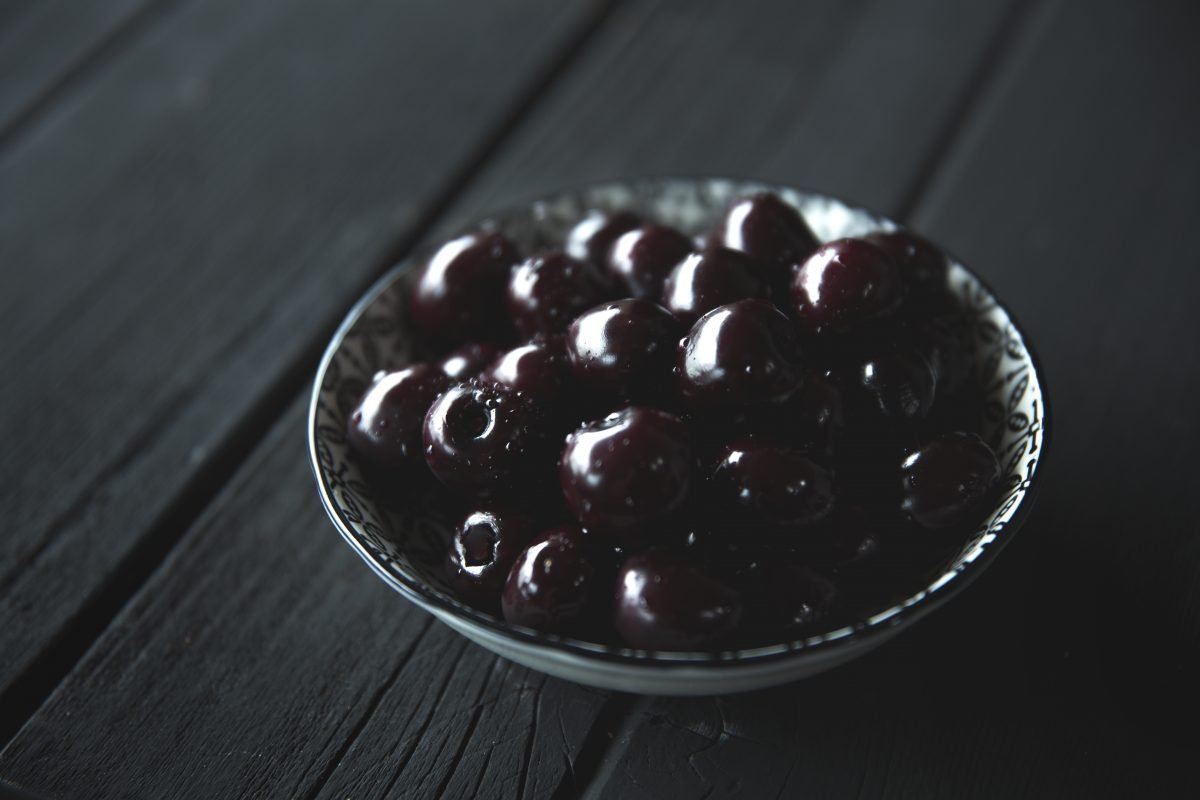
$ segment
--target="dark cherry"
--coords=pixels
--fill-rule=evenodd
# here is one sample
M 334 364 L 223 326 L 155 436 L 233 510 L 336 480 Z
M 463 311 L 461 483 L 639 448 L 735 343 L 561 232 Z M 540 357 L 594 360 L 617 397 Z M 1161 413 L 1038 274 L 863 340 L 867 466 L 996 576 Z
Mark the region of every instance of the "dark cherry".
M 674 268 L 667 278 L 663 288 L 662 304 L 684 324 L 690 326 L 703 314 L 722 305 L 749 298 L 766 298 L 769 294 L 768 286 L 761 276 L 763 269 L 756 260 L 744 253 L 722 247 L 711 247 L 702 252 L 689 255 Z
M 912 295 L 917 297 L 947 292 L 948 262 L 945 255 L 934 245 L 922 237 L 907 231 L 869 233 L 863 238 L 885 250 L 892 258 Z
M 426 461 L 433 473 L 448 487 L 470 494 L 488 496 L 509 490 L 520 484 L 528 485 L 535 482 L 539 462 L 546 457 L 548 443 L 545 416 L 537 404 L 498 384 L 475 380 L 449 388 L 429 409 L 423 431 Z
M 496 359 L 501 351 L 494 344 L 487 342 L 470 342 L 453 351 L 444 357 L 440 364 L 441 369 L 448 377 L 457 382 L 465 381 L 477 376 Z
M 481 374 L 481 379 L 498 383 L 549 408 L 565 398 L 570 386 L 569 366 L 565 354 L 565 346 L 561 335 L 536 339 L 503 353 Z
M 613 531 L 629 530 L 666 517 L 682 508 L 688 495 L 693 458 L 688 429 L 678 418 L 653 408 L 631 407 L 584 426 L 568 436 L 560 461 L 560 482 L 566 504 L 586 528 Z
M 587 607 L 596 570 L 587 557 L 577 535 L 569 529 L 553 529 L 528 546 L 517 556 L 507 577 L 502 594 L 502 609 L 504 617 L 508 622 L 551 633 L 565 633 L 578 624 Z
M 623 234 L 614 242 L 608 255 L 607 263 L 610 274 L 618 284 L 634 297 L 657 301 L 662 295 L 663 283 L 671 272 L 692 250 L 692 241 L 681 233 L 673 229 L 662 225 L 649 224 Z
M 858 366 L 853 377 L 862 396 L 872 412 L 894 422 L 910 422 L 927 417 L 934 402 L 937 383 L 935 369 L 926 356 L 915 347 L 897 344 L 881 346 Z
M 738 200 L 729 209 L 722 220 L 709 237 L 709 243 L 744 252 L 763 263 L 766 270 L 764 277 L 775 290 L 786 290 L 792 265 L 802 263 L 818 246 L 819 242 L 797 209 L 770 193 L 762 193 Z
M 421 271 L 411 293 L 408 311 L 413 324 L 422 332 L 437 339 L 447 341 L 475 338 L 492 339 L 508 330 L 504 316 L 503 293 L 511 268 L 520 258 L 516 246 L 500 233 L 473 233 L 447 242 L 434 254 Z
M 566 340 L 566 350 L 576 380 L 584 387 L 607 396 L 628 401 L 656 400 L 669 390 L 676 345 L 682 333 L 682 327 L 666 309 L 649 300 L 627 299 L 598 306 L 580 315 L 569 327 Z
M 618 575 L 615 597 L 615 625 L 620 636 L 631 647 L 650 650 L 703 650 L 718 647 L 735 631 L 742 616 L 742 603 L 737 593 L 723 582 L 706 574 L 693 564 L 667 552 L 651 552 L 628 558 Z
M 800 451 L 778 445 L 762 438 L 751 438 L 734 443 L 727 447 L 716 466 L 711 479 L 713 498 L 729 517 L 751 524 L 759 523 L 777 527 L 806 527 L 825 522 L 829 517 L 834 503 L 834 485 L 830 473 Z
M 608 253 L 616 239 L 626 232 L 639 227 L 642 223 L 641 218 L 632 212 L 622 211 L 610 213 L 594 210 L 572 228 L 567 237 L 565 245 L 566 252 L 574 258 L 587 261 L 597 266 L 601 266 L 606 263 Z
M 475 605 L 491 607 L 497 604 L 510 570 L 518 555 L 530 542 L 535 532 L 531 518 L 527 515 L 509 510 L 484 509 L 469 512 L 455 529 L 447 559 L 447 576 L 451 585 L 462 598 Z
M 888 528 L 879 513 L 849 502 L 839 502 L 835 508 L 833 520 L 832 534 L 826 554 L 827 560 L 843 564 L 860 562 L 872 559 L 879 553 Z
M 606 295 L 603 285 L 591 266 L 564 253 L 551 253 L 528 258 L 511 271 L 505 299 L 510 316 L 519 334 L 527 339 L 539 334 L 561 334 L 578 314 L 602 301 Z
M 838 591 L 833 581 L 808 567 L 780 560 L 758 559 L 747 564 L 735 572 L 732 582 L 743 599 L 745 610 L 742 622 L 744 632 L 755 638 L 781 637 L 794 636 L 827 617 L 838 596 Z
M 902 464 L 902 509 L 925 528 L 940 529 L 977 522 L 987 508 L 1000 477 L 1000 466 L 994 451 L 978 436 L 971 433 L 950 433 L 930 441 L 907 458 Z
M 939 394 L 944 391 L 948 393 L 957 392 L 969 383 L 974 366 L 974 355 L 972 349 L 970 321 L 960 309 L 953 309 L 948 312 L 924 317 L 912 321 L 913 338 L 926 354 L 937 375 Z
M 750 299 L 721 306 L 703 315 L 678 345 L 677 376 L 682 395 L 692 407 L 758 407 L 783 402 L 800 388 L 802 381 L 797 338 L 787 317 L 767 301 Z
M 791 296 L 797 321 L 804 329 L 812 333 L 849 331 L 863 323 L 894 311 L 903 298 L 903 285 L 895 264 L 887 252 L 875 245 L 862 239 L 839 239 L 821 246 L 802 264 L 793 267 Z
M 781 439 L 794 445 L 802 445 L 815 453 L 829 453 L 833 447 L 836 433 L 844 424 L 844 407 L 841 393 L 834 381 L 818 371 L 808 370 L 802 388 L 785 406 L 777 425 Z
M 695 409 L 685 417 L 697 443 L 697 450 L 709 465 L 718 459 L 729 442 L 748 437 L 760 437 L 784 446 L 802 450 L 821 462 L 828 461 L 833 451 L 836 433 L 843 427 L 845 416 L 841 389 L 821 371 L 806 368 L 800 389 L 785 401 L 774 405 L 746 408 Z
M 417 364 L 398 371 L 379 373 L 348 418 L 347 441 L 355 453 L 380 466 L 398 468 L 420 464 L 422 456 L 422 427 L 427 410 L 451 382 L 442 371 L 427 364 Z

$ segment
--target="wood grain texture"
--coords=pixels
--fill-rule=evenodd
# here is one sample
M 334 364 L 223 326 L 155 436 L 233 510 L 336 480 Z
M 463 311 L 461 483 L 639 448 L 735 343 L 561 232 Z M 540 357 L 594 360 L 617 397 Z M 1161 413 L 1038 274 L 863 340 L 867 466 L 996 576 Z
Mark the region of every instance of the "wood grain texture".
M 467 196 L 459 210 L 483 203 L 497 185 L 507 200 L 539 190 L 538 181 L 555 177 L 555 186 L 598 177 L 593 166 L 628 158 L 627 169 L 642 173 L 684 169 L 679 161 L 659 170 L 679 145 L 669 137 L 646 137 L 645 125 L 597 127 L 585 141 L 578 138 L 576 92 L 607 106 L 614 119 L 662 120 L 700 97 L 704 123 L 728 119 L 726 126 L 688 144 L 697 172 L 706 158 L 728 157 L 725 136 L 739 133 L 727 108 L 744 103 L 786 132 L 790 113 L 817 115 L 809 99 L 838 94 L 819 77 L 827 71 L 841 81 L 853 62 L 869 57 L 893 19 L 890 9 L 829 2 L 795 8 L 780 4 L 765 21 L 713 4 L 693 16 L 683 5 L 627 5 L 567 76 L 544 114 L 539 108 L 502 152 L 486 186 Z M 530 688 L 540 677 L 503 676 L 504 670 L 478 648 L 444 646 L 443 661 L 454 665 L 454 675 L 408 673 L 379 690 L 379 674 L 395 675 L 411 652 L 403 647 L 389 652 L 396 661 L 386 666 L 367 660 L 354 667 L 369 673 L 352 678 L 374 688 L 375 710 L 330 735 L 343 743 L 322 793 L 378 796 L 388 788 L 415 793 L 438 787 L 453 795 L 470 794 L 476 785 L 511 787 L 514 774 L 524 773 L 525 793 L 540 797 L 560 783 L 590 716 L 592 740 L 606 738 L 604 713 L 593 692 L 553 682 L 540 711 Z M 59 786 L 85 785 L 96 771 L 104 777 L 109 749 L 94 750 L 95 733 L 117 724 L 144 731 L 175 731 L 150 705 L 129 711 L 119 724 L 109 703 L 88 704 L 84 699 L 111 669 L 123 672 L 125 691 L 137 696 L 143 683 L 212 683 L 158 653 L 126 645 L 110 666 L 88 658 L 0 759 L 0 772 L 35 780 L 39 768 L 61 759 L 77 765 Z M 1005 7 L 998 4 L 979 20 L 967 15 L 958 18 L 976 47 L 957 42 L 940 56 L 961 59 L 959 82 L 945 81 L 925 97 L 928 114 L 909 126 L 901 114 L 888 131 L 846 153 L 847 164 L 857 163 L 860 148 L 924 149 L 940 132 L 970 77 L 977 54 L 999 27 Z M 235 628 L 245 624 L 240 586 L 248 577 L 229 575 L 204 552 L 192 572 L 182 572 L 176 555 L 133 604 L 140 609 L 149 593 L 192 595 L 199 580 L 219 586 L 192 605 L 180 604 L 180 620 L 159 618 L 148 627 L 177 629 L 194 618 L 218 619 Z M 188 736 L 205 743 L 232 741 L 230 732 L 251 729 L 259 715 L 278 722 L 278 705 L 260 702 L 262 685 L 255 676 L 242 673 L 221 682 L 220 710 L 191 720 Z M 304 759 L 323 758 L 281 742 L 254 750 L 269 764 L 253 777 L 255 787 L 270 777 L 303 770 Z M 664 40 L 687 62 L 706 65 L 698 81 L 690 69 L 672 72 L 667 80 L 630 93 L 630 74 L 655 71 Z M 274 558 L 246 557 L 264 573 L 254 580 L 287 583 L 297 595 L 324 584 L 299 569 L 276 568 Z M 715 48 L 756 67 L 758 82 L 727 79 L 704 54 Z M 99 641 L 97 651 L 112 652 L 127 638 L 149 635 L 131 610 Z M 273 488 L 291 499 L 272 501 L 279 507 L 312 505 L 308 477 L 290 473 Z M 326 664 L 338 651 L 309 649 L 289 639 L 276 660 Z M 443 712 L 454 721 L 441 728 L 419 698 L 440 693 L 463 704 Z M 159 787 L 195 785 L 208 763 L 161 774 Z M 481 708 L 473 699 L 514 684 L 529 697 Z M 763 168 L 754 161 L 760 149 L 747 146 L 723 171 L 747 174 Z M 237 513 L 240 528 L 282 530 L 274 514 Z M 518 749 L 541 740 L 567 757 L 516 757 Z M 927 65 L 908 80 L 895 79 L 888 92 L 937 77 Z M 340 548 L 323 522 L 313 519 L 306 532 Z M 356 587 L 372 584 L 373 578 L 360 566 L 356 575 L 341 578 Z M 782 64 L 793 77 L 784 92 L 771 82 Z M 393 614 L 406 617 L 416 612 L 391 598 L 383 600 Z M 428 743 L 409 740 L 411 726 L 425 724 Z M 880 185 L 881 196 L 902 197 L 904 186 Z M 341 594 L 329 597 L 329 615 L 338 616 Z M 520 732 L 527 719 L 543 719 L 532 734 Z M 533 156 L 543 152 L 551 165 L 544 174 Z M 301 695 L 321 689 L 319 682 L 297 687 Z M 212 514 L 221 515 L 232 500 L 222 497 Z M 565 708 L 569 718 L 563 734 L 556 716 Z M 822 135 L 838 137 L 848 118 Z M 868 14 L 883 14 L 876 26 L 866 24 Z M 68 743 L 63 738 L 67 718 L 73 719 Z M 199 534 L 193 530 L 185 539 L 185 552 Z M 818 144 L 828 158 L 833 142 Z M 898 57 L 895 69 L 911 61 Z M 942 13 L 932 4 L 924 13 Z
M 462 217 L 572 184 L 645 175 L 723 175 L 761 179 L 810 188 L 886 212 L 901 206 L 969 93 L 979 67 L 1006 24 L 1015 3 L 997 0 L 966 5 L 930 0 L 901 4 L 878 1 L 784 3 L 753 0 L 745 3 L 667 2 L 643 19 L 637 6 L 617 10 L 612 44 L 583 62 L 571 81 L 560 84 L 486 170 L 456 210 Z
M 1030 694 L 1081 719 L 1120 724 L 1152 742 L 1196 747 L 1200 736 L 1190 723 L 1200 709 L 1200 530 L 1197 526 L 1200 424 L 1194 410 L 1200 386 L 1200 320 L 1191 301 L 1199 287 L 1195 257 L 1185 237 L 1200 211 L 1200 105 L 1184 101 L 1187 75 L 1200 73 L 1200 58 L 1188 34 L 1200 23 L 1200 10 L 1190 4 L 1165 4 L 1151 13 L 1115 2 L 1093 8 L 1070 3 L 1050 22 L 1038 48 L 1029 53 L 1001 101 L 980 118 L 948 161 L 917 221 L 960 252 L 970 253 L 1003 296 L 1012 297 L 1046 364 L 1056 424 L 1048 486 L 1025 542 L 1030 569 L 1025 584 L 1009 588 L 1022 597 L 1029 659 L 1042 667 L 1030 672 Z
M 307 490 L 312 482 L 302 434 L 305 404 L 297 401 L 196 527 L 82 663 L 73 678 L 0 758 L 0 773 L 9 781 L 49 796 L 131 797 L 426 797 L 438 793 L 457 796 L 547 797 L 572 778 L 572 765 L 607 695 L 583 690 L 486 655 L 372 578 L 356 556 L 333 534 L 315 493 Z
M 1194 110 L 1171 103 L 1174 70 L 1195 68 L 1181 41 L 1189 21 L 1178 8 L 1154 21 L 1108 7 L 1087 23 L 1051 14 L 1000 81 L 997 97 L 972 118 L 915 219 L 978 267 L 1016 307 L 1047 359 L 1057 422 L 1053 473 L 1032 524 L 990 572 L 951 606 L 874 655 L 824 677 L 778 691 L 711 700 L 653 701 L 637 718 L 605 796 L 1058 796 L 1166 792 L 1179 770 L 1180 743 L 1153 735 L 1159 722 L 1184 712 L 1197 607 L 1195 539 L 1170 509 L 1189 509 L 1186 453 L 1197 437 L 1184 400 L 1196 393 L 1195 372 L 1158 360 L 1142 384 L 1146 348 L 1168 337 L 1150 321 L 1160 319 L 1189 334 L 1176 237 L 1195 207 Z M 525 793 L 543 797 L 569 771 L 590 723 L 602 714 L 598 695 L 508 667 L 432 625 L 382 590 L 331 535 L 299 467 L 297 420 L 267 441 L 247 471 L 270 473 L 270 485 L 243 488 L 241 476 L 0 760 L 0 773 L 39 787 L 128 787 L 208 797 L 210 787 L 374 796 L 385 789 L 417 796 L 439 789 L 457 797 L 512 783 L 513 767 L 523 765 Z M 960 67 L 897 61 L 890 93 L 921 81 L 894 75 L 901 66 L 935 82 L 957 74 L 917 116 L 902 102 L 841 160 L 834 140 L 814 143 L 823 156 L 785 176 L 787 158 L 807 158 L 799 147 L 725 149 L 746 134 L 716 112 L 734 102 L 782 109 L 780 98 L 728 80 L 724 95 L 680 72 L 661 82 L 636 83 L 630 61 L 642 58 L 653 75 L 655 37 L 692 56 L 693 66 L 726 27 L 751 23 L 716 16 L 692 17 L 669 6 L 657 15 L 626 14 L 504 151 L 484 184 L 458 207 L 464 211 L 569 182 L 634 172 L 705 171 L 704 149 L 728 171 L 807 184 L 801 169 L 826 169 L 851 197 L 880 208 L 901 207 L 923 176 L 907 157 L 938 147 L 1002 12 L 969 47 L 940 38 L 904 48 L 962 47 Z M 880 43 L 889 28 L 870 24 L 871 11 L 849 7 L 856 16 L 824 18 L 820 33 Z M 1134 631 L 1151 620 L 1150 657 L 1100 634 L 1113 616 Z M 711 140 L 666 140 L 646 133 L 683 116 L 711 125 Z M 853 171 L 877 148 L 896 147 L 896 183 Z M 1162 503 L 1149 540 L 1171 560 L 1141 550 L 1123 534 L 1153 506 Z M 810 98 L 854 93 L 815 78 L 785 104 L 816 116 Z M 781 59 L 786 37 L 770 38 L 777 16 L 758 39 L 747 61 Z M 1108 125 L 1103 138 L 1077 147 L 1115 107 L 1151 124 Z M 1098 397 L 1091 374 L 1075 373 L 1079 347 L 1101 375 L 1110 357 L 1117 365 Z M 1128 407 L 1148 412 L 1154 437 L 1134 440 L 1145 422 L 1114 431 Z M 202 665 L 177 657 L 188 630 L 205 641 Z M 849 117 L 819 116 L 828 136 L 853 142 Z M 627 125 L 606 124 L 576 95 L 587 90 Z M 1096 488 L 1132 503 L 1118 514 L 1109 505 L 1075 516 L 1095 504 Z M 168 763 L 172 736 L 195 745 L 196 759 Z M 816 45 L 810 51 L 834 76 L 856 72 Z M 1134 32 L 1116 67 L 1105 67 L 1105 45 L 1124 39 Z M 1105 330 L 1098 342 L 1079 335 L 1064 312 Z M 1104 473 L 1114 457 L 1165 466 Z M 296 665 L 299 677 L 246 668 L 250 662 Z M 1158 259 L 1126 275 L 1114 254 Z M 121 777 L 115 751 L 133 758 L 139 774 Z M 1092 191 L 1097 171 L 1127 191 Z M 1084 275 L 1079 264 L 1102 271 L 1111 285 Z M 838 52 L 862 61 L 874 50 L 849 48 Z M 298 741 L 319 729 L 329 732 L 329 742 Z M 1061 298 L 1082 283 L 1084 295 L 1074 304 Z M 1094 220 L 1105 229 L 1079 247 Z M 853 102 L 866 122 L 870 102 Z M 554 712 L 570 714 L 561 734 Z M 613 171 L 593 173 L 593 157 Z M 1151 293 L 1134 281 L 1149 274 Z M 1129 161 L 1110 161 L 1133 146 Z
M 42 0 L 34 3 L 0 3 L 0 142 L 5 138 L 9 128 L 25 117 L 37 106 L 49 106 L 44 101 L 73 78 L 88 78 L 91 71 L 102 68 L 106 58 L 126 44 L 121 36 L 155 0 L 116 0 L 100 3 L 73 3 L 66 0 Z
M 4 320 L 0 365 L 14 391 L 4 393 L 0 474 L 6 488 L 0 506 L 7 528 L 0 552 L 0 696 L 92 602 L 150 535 L 179 535 L 153 530 L 186 492 L 219 482 L 224 451 L 274 387 L 312 351 L 402 238 L 588 18 L 592 6 L 525 0 L 464 15 L 442 3 L 369 3 L 349 14 L 336 2 L 217 3 L 187 5 L 133 45 L 82 93 L 70 94 L 0 157 L 0 318 Z
M 626 745 L 626 760 L 598 796 L 655 797 L 667 790 L 693 796 L 938 797 L 1182 797 L 1191 791 L 1200 642 L 1200 541 L 1195 528 L 1198 426 L 1191 409 L 1200 386 L 1195 355 L 1200 326 L 1190 308 L 1197 281 L 1180 234 L 1200 210 L 1200 160 L 1191 144 L 1200 134 L 1200 110 L 1180 105 L 1181 75 L 1196 73 L 1200 61 L 1187 39 L 1196 15 L 1181 4 L 1159 14 L 1116 3 L 1037 10 L 1028 36 L 998 76 L 995 93 L 971 120 L 914 216 L 915 224 L 965 258 L 1008 300 L 1041 352 L 1049 378 L 1054 427 L 1045 485 L 1031 522 L 992 570 L 959 598 L 903 637 L 845 669 L 781 690 L 737 697 L 653 703 Z

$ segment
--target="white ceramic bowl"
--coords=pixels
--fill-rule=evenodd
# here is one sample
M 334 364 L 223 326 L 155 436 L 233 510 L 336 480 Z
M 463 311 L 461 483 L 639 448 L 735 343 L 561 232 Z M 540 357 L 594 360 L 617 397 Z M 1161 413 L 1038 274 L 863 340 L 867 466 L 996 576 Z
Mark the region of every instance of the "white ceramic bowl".
M 441 576 L 446 536 L 445 523 L 418 495 L 386 506 L 377 501 L 346 446 L 345 419 L 377 369 L 405 364 L 412 344 L 404 322 L 404 273 L 429 255 L 428 248 L 400 264 L 377 283 L 352 309 L 325 352 L 313 389 L 308 428 L 311 460 L 321 498 L 338 531 L 379 577 L 410 600 L 481 646 L 523 665 L 583 684 L 645 694 L 690 695 L 736 692 L 781 684 L 820 672 L 869 651 L 942 604 L 983 569 L 1014 534 L 1029 508 L 1047 436 L 1047 411 L 1042 374 L 1023 335 L 1006 309 L 978 278 L 957 262 L 952 263 L 949 284 L 972 316 L 979 377 L 987 392 L 987 427 L 983 433 L 1001 457 L 1005 488 L 993 511 L 936 579 L 896 604 L 846 627 L 776 646 L 718 653 L 650 653 L 543 634 L 508 624 L 456 601 Z M 526 252 L 560 246 L 567 229 L 589 209 L 630 209 L 694 235 L 710 227 L 735 197 L 769 189 L 797 207 L 821 240 L 898 227 L 891 221 L 824 196 L 759 183 L 721 179 L 657 179 L 598 185 L 554 195 L 480 221 L 468 229 L 484 227 L 504 232 Z

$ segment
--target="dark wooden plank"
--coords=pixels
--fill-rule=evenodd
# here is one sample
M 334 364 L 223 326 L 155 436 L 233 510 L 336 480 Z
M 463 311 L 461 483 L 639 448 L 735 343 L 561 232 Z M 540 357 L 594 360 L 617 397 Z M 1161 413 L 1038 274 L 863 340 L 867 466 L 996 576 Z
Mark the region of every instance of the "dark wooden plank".
M 1011 303 L 1039 348 L 1048 371 L 1055 423 L 1050 472 L 1031 523 L 995 567 L 959 599 L 905 636 L 855 664 L 793 687 L 739 697 L 659 702 L 645 710 L 603 797 L 659 796 L 663 791 L 710 796 L 1003 797 L 1184 796 L 1192 790 L 1200 653 L 1200 536 L 1195 525 L 1200 427 L 1192 410 L 1200 381 L 1195 365 L 1200 328 L 1190 301 L 1200 286 L 1181 232 L 1200 211 L 1200 108 L 1180 100 L 1200 61 L 1189 39 L 1197 21 L 1193 8 L 1147 9 L 1111 3 L 1070 5 L 1033 16 L 1027 44 L 998 76 L 996 92 L 972 120 L 914 215 L 915 223 L 973 263 Z
M 101 66 L 105 58 L 130 41 L 121 35 L 132 30 L 138 17 L 146 12 L 154 0 L 117 0 L 101 3 L 74 3 L 67 0 L 44 0 L 34 3 L 0 2 L 0 142 L 12 125 L 29 114 L 35 106 L 48 106 L 45 100 L 73 76 L 81 76 Z
M 973 82 L 977 68 L 1001 34 L 1015 3 L 1003 0 L 963 5 L 933 0 L 900 5 L 877 2 L 779 4 L 765 0 L 742 3 L 666 3 L 648 20 L 628 19 L 621 43 L 584 63 L 577 78 L 556 88 L 458 207 L 465 214 L 576 183 L 648 175 L 722 175 L 755 178 L 812 188 L 885 211 L 902 205 Z
M 0 758 L 0 774 L 12 782 L 50 796 L 135 797 L 198 797 L 431 796 L 440 788 L 452 796 L 484 795 L 546 797 L 565 781 L 606 697 L 530 672 L 478 650 L 432 618 L 415 610 L 367 572 L 357 557 L 333 535 L 311 485 L 302 431 L 305 405 L 297 401 L 232 482 L 217 511 L 205 515 L 78 670 L 69 687 L 52 701 L 55 713 L 36 717 Z
M 1058 423 L 1051 464 L 1054 489 L 1043 498 L 1027 546 L 1032 578 L 1022 589 L 1029 612 L 1024 623 L 1034 654 L 1062 653 L 1031 679 L 1031 690 L 1080 716 L 1119 720 L 1144 736 L 1197 746 L 1200 736 L 1189 724 L 1175 736 L 1176 723 L 1200 713 L 1200 604 L 1199 465 L 1192 455 L 1200 439 L 1200 422 L 1193 410 L 1200 387 L 1200 322 L 1190 300 L 1200 289 L 1192 253 L 1179 233 L 1189 229 L 1200 212 L 1200 106 L 1185 100 L 1200 59 L 1187 34 L 1200 22 L 1200 8 L 1173 3 L 1150 11 L 1108 2 L 1095 9 L 1066 5 L 1014 81 L 1004 103 L 982 117 L 953 155 L 916 220 L 961 252 L 973 252 L 1004 297 L 1014 297 L 1046 363 Z
M 886 6 L 867 7 L 830 2 L 802 6 L 778 5 L 763 18 L 721 5 L 626 6 L 542 112 L 540 105 L 477 193 L 471 192 L 459 209 L 526 195 L 545 187 L 597 177 L 592 159 L 643 173 L 685 168 L 685 162 L 668 163 L 680 141 L 645 132 L 692 108 L 708 124 L 725 123 L 688 145 L 696 172 L 705 158 L 728 158 L 725 144 L 741 130 L 727 109 L 774 118 L 770 130 L 792 130 L 790 113 L 817 118 L 809 97 L 835 95 L 819 75 L 843 76 L 879 47 L 879 39 L 865 14 L 893 20 Z M 95 648 L 95 653 L 117 653 L 106 660 L 90 655 L 0 759 L 0 771 L 45 785 L 78 786 L 94 780 L 133 781 L 145 778 L 112 778 L 105 767 L 115 750 L 99 745 L 100 733 L 116 727 L 159 732 L 168 740 L 178 729 L 153 702 L 121 705 L 87 701 L 88 694 L 117 678 L 128 697 L 191 697 L 219 691 L 206 716 L 189 716 L 188 741 L 202 752 L 227 752 L 249 738 L 264 763 L 254 778 L 258 787 L 271 776 L 306 772 L 310 760 L 328 758 L 284 740 L 268 743 L 249 733 L 286 715 L 257 673 L 198 674 L 154 645 L 139 646 L 160 629 L 188 629 L 198 620 L 220 620 L 220 636 L 242 639 L 241 627 L 269 629 L 279 609 L 264 604 L 262 620 L 247 620 L 244 583 L 273 583 L 286 596 L 301 596 L 335 578 L 355 591 L 374 584 L 367 571 L 318 577 L 259 552 L 270 540 L 261 538 L 241 550 L 238 571 L 214 562 L 212 549 L 174 557 Z M 574 758 L 588 716 L 595 720 L 590 739 L 605 742 L 607 721 L 593 693 L 550 680 L 534 735 L 518 732 L 529 716 L 529 701 L 497 703 L 476 715 L 475 699 L 495 692 L 531 690 L 541 678 L 505 670 L 478 648 L 440 644 L 452 673 L 412 674 L 412 649 L 359 632 L 361 647 L 384 649 L 388 663 L 368 659 L 346 666 L 338 649 L 307 647 L 307 640 L 290 638 L 277 646 L 276 663 L 310 663 L 314 673 L 337 668 L 343 680 L 378 699 L 330 736 L 342 743 L 322 793 L 379 796 L 391 785 L 412 791 L 433 786 L 464 795 L 474 784 L 512 786 L 513 775 L 525 772 L 525 793 L 539 797 L 553 790 Z M 926 71 L 894 78 L 884 89 L 922 103 L 928 113 L 916 119 L 902 112 L 908 103 L 892 105 L 890 125 L 860 147 L 922 151 L 934 141 L 950 115 L 980 53 L 1003 20 L 1003 3 L 980 17 L 959 16 L 967 41 L 925 44 L 942 57 L 939 71 L 901 51 L 897 67 L 922 63 Z M 326 542 L 331 554 L 341 546 L 315 514 L 305 522 L 279 520 L 272 508 L 314 507 L 307 477 L 286 471 L 269 488 L 280 495 L 257 510 L 232 510 L 235 498 L 221 498 L 214 522 L 200 526 L 275 531 Z M 204 786 L 205 772 L 220 763 L 189 764 L 160 770 L 160 787 Z M 691 67 L 633 93 L 629 76 L 662 68 L 664 46 Z M 576 126 L 579 113 L 592 107 L 572 100 L 581 93 L 592 97 L 616 120 L 647 120 L 651 124 Z M 407 720 L 425 721 L 419 693 L 442 694 L 445 709 L 426 726 L 427 744 L 411 741 Z M 746 61 L 762 80 L 744 83 L 730 79 L 709 54 L 715 50 Z M 768 169 L 755 160 L 765 150 L 747 146 L 721 170 L 744 173 Z M 321 613 L 335 619 L 350 619 L 358 607 L 336 592 Z M 336 690 L 316 678 L 289 684 L 297 698 Z M 64 761 L 73 764 L 70 777 L 38 778 L 40 768 Z M 397 619 L 416 613 L 393 598 L 375 598 Z M 180 609 L 149 621 L 142 610 L 155 603 Z M 904 187 L 886 184 L 877 189 L 885 197 L 903 197 Z M 184 540 L 183 553 L 191 553 L 195 538 L 214 535 L 193 531 Z M 835 149 L 835 143 L 817 141 L 818 162 Z M 566 759 L 539 754 L 561 752 L 560 739 L 569 742 Z M 551 161 L 544 173 L 532 155 L 541 152 Z M 822 136 L 840 137 L 849 117 Z M 422 651 L 432 636 L 446 636 L 437 627 L 423 635 Z M 779 73 L 792 77 L 784 90 L 775 83 Z M 530 757 L 513 755 L 522 745 L 534 747 Z M 558 730 L 560 710 L 568 715 L 565 733 Z M 169 688 L 144 692 L 138 687 L 151 683 Z M 115 747 L 143 746 L 124 737 Z M 267 449 L 283 447 L 283 440 L 266 443 Z M 405 675 L 382 685 L 381 676 Z M 931 5 L 923 13 L 945 13 Z
M 213 492 L 249 428 L 287 398 L 270 399 L 282 382 L 291 393 L 304 378 L 294 371 L 386 260 L 387 255 L 507 119 L 515 103 L 591 19 L 592 6 L 532 0 L 479 8 L 467 16 L 438 2 L 360 4 L 352 14 L 335 2 L 217 3 L 186 5 L 114 61 L 84 93 L 72 94 L 0 156 L 0 314 L 0 365 L 14 391 L 4 393 L 0 473 L 7 487 L 0 504 L 7 530 L 0 547 L 0 697 L 105 596 L 131 592 L 143 552 L 169 544 L 181 499 Z

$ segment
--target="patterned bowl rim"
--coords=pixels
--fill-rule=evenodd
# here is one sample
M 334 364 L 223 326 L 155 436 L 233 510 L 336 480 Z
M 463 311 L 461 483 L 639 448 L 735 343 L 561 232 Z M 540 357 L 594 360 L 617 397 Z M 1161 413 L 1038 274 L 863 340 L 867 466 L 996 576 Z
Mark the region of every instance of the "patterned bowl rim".
M 905 626 L 944 604 L 982 572 L 1026 521 L 1034 503 L 1050 440 L 1051 411 L 1042 363 L 1019 321 L 980 276 L 948 251 L 942 251 L 979 286 L 1017 334 L 1041 399 L 1039 455 L 1007 521 L 981 540 L 924 588 L 867 618 L 827 633 L 773 645 L 733 651 L 709 652 L 648 651 L 594 643 L 515 626 L 465 604 L 430 585 L 418 575 L 389 560 L 382 563 L 335 502 L 320 463 L 317 443 L 318 409 L 327 371 L 351 329 L 374 302 L 417 264 L 429 245 L 415 248 L 375 282 L 348 312 L 326 349 L 318 367 L 311 396 L 307 426 L 310 461 L 322 504 L 341 536 L 383 581 L 410 601 L 432 613 L 452 615 L 458 621 L 504 639 L 520 649 L 552 651 L 559 657 L 599 660 L 635 668 L 723 668 L 759 665 L 832 650 L 851 641 L 861 644 Z M 743 191 L 771 191 L 836 202 L 850 211 L 902 228 L 886 217 L 827 195 L 790 186 L 740 178 L 665 176 L 585 184 L 545 194 L 453 226 L 453 230 L 476 229 L 490 220 L 509 218 L 564 197 L 596 191 L 630 189 L 639 192 L 672 186 L 723 183 L 743 187 Z

